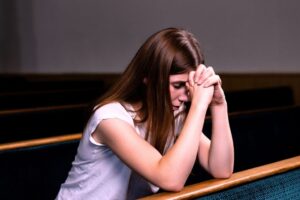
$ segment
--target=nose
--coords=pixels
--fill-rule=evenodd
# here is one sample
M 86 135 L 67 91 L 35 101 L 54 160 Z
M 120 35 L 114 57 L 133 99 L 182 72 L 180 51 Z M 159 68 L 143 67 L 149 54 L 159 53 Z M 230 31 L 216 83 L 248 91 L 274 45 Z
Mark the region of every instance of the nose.
M 189 101 L 188 89 L 187 91 L 186 87 L 180 96 L 179 95 L 179 99 L 181 102 L 185 102 Z

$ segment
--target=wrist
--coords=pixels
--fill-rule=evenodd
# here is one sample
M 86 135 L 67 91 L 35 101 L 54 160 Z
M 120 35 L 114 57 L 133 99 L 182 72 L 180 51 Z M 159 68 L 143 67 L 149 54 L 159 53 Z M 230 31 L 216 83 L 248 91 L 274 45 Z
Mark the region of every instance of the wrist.
M 225 100 L 220 104 L 216 104 L 210 105 L 210 108 L 211 112 L 217 111 L 217 112 L 221 110 L 226 110 L 227 111 L 228 110 L 228 106 L 226 100 Z
M 191 109 L 202 112 L 206 112 L 209 107 L 209 103 L 202 102 L 200 101 L 201 102 L 197 101 L 192 101 L 191 104 Z

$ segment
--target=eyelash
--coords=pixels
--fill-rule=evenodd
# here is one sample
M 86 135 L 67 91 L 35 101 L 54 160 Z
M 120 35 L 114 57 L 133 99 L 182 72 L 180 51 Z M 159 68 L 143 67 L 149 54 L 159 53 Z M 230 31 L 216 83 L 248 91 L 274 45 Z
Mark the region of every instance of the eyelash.
M 185 83 L 177 83 L 173 84 L 173 86 L 175 89 L 179 89 L 183 87 L 185 87 Z

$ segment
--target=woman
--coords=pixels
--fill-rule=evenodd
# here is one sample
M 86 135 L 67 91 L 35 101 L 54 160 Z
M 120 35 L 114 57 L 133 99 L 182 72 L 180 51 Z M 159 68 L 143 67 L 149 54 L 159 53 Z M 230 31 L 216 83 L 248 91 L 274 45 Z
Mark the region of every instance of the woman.
M 231 132 L 228 120 L 227 105 L 219 76 L 215 74 L 213 68 L 204 66 L 204 59 L 197 41 L 191 33 L 183 29 L 169 28 L 160 31 L 151 36 L 141 47 L 119 80 L 109 92 L 98 102 L 90 119 L 84 131 L 73 166 L 66 181 L 61 187 L 57 199 L 134 199 L 157 192 L 159 188 L 169 191 L 181 191 L 192 169 L 196 159 L 198 159 L 203 168 L 217 178 L 228 178 L 233 172 L 234 153 Z M 210 141 L 202 132 L 206 111 L 210 108 L 212 119 L 212 136 Z M 184 105 L 190 100 L 189 109 Z

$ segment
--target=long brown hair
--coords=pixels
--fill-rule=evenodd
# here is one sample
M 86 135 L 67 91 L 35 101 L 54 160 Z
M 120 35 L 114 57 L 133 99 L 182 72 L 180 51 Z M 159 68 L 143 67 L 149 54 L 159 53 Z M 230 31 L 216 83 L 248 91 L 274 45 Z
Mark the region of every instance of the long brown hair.
M 135 123 L 146 123 L 146 139 L 161 153 L 163 153 L 169 137 L 174 137 L 174 117 L 169 89 L 169 76 L 171 75 L 184 73 L 195 69 L 199 64 L 204 63 L 204 59 L 197 41 L 191 33 L 183 29 L 177 28 L 166 28 L 150 36 L 140 48 L 120 78 L 115 84 L 98 102 L 95 108 L 111 102 L 119 102 L 123 104 L 127 103 L 131 104 L 140 103 L 141 107 L 138 111 L 139 120 L 135 119 Z

